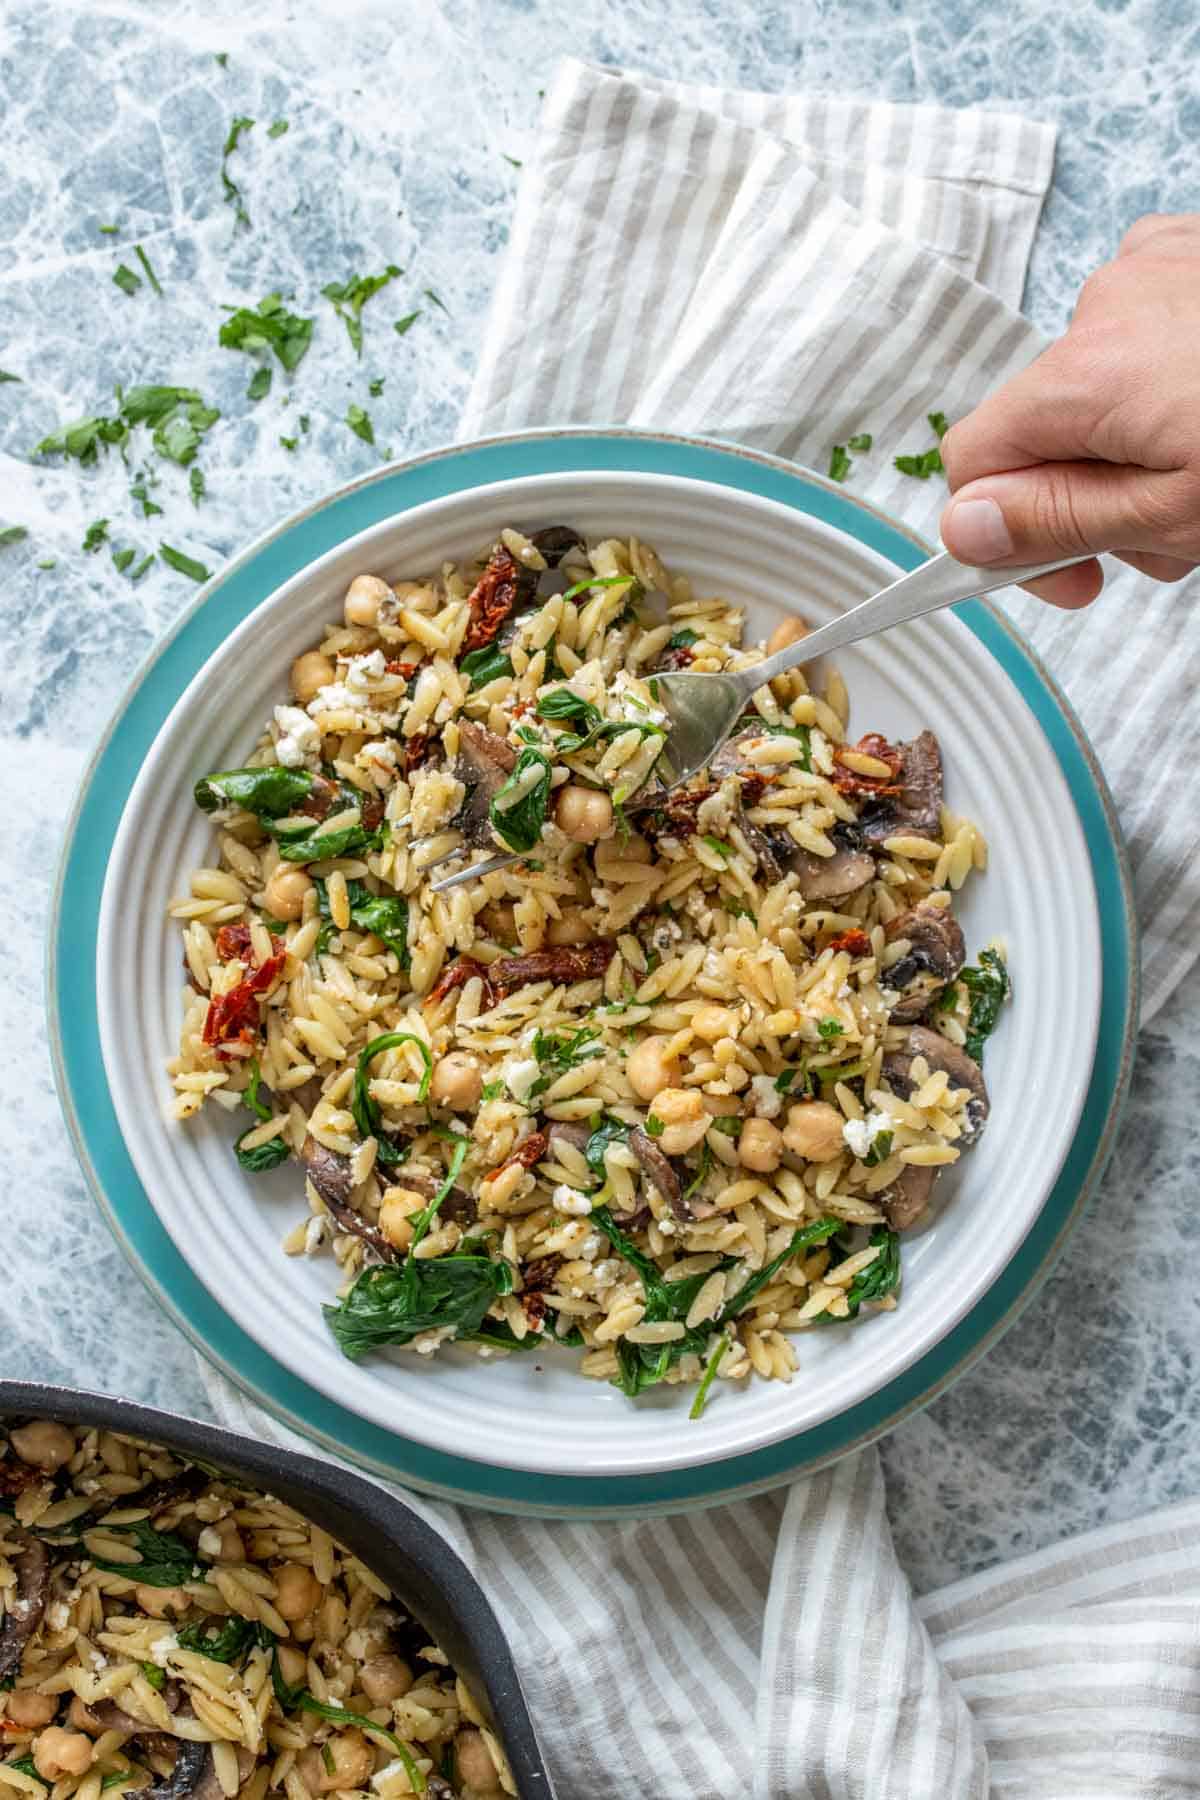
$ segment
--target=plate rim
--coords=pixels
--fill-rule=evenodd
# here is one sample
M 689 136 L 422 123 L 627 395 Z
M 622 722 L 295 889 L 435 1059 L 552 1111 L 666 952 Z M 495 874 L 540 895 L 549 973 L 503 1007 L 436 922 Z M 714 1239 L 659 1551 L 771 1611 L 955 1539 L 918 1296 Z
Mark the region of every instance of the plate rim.
M 1037 1291 L 1092 1194 L 1115 1135 L 1131 1074 L 1139 976 L 1130 869 L 1113 804 L 1098 762 L 1072 708 L 1036 652 L 997 608 L 976 599 L 957 611 L 1018 688 L 1061 766 L 1088 847 L 1102 935 L 1119 938 L 1119 969 L 1103 956 L 1102 1010 L 1089 1095 L 1065 1164 L 1033 1226 L 1001 1274 L 967 1316 L 902 1374 L 845 1412 L 811 1429 L 723 1460 L 636 1476 L 550 1476 L 452 1456 L 376 1427 L 318 1393 L 249 1339 L 203 1287 L 167 1236 L 134 1174 L 132 1206 L 149 1214 L 141 1223 L 179 1267 L 163 1275 L 153 1252 L 139 1245 L 99 1170 L 72 1083 L 62 985 L 64 917 L 82 820 L 101 765 L 138 698 L 169 648 L 234 575 L 318 514 L 366 489 L 487 452 L 542 448 L 545 465 L 508 472 L 509 477 L 586 470 L 586 461 L 561 462 L 563 450 L 609 448 L 605 469 L 684 475 L 725 485 L 729 459 L 748 464 L 775 485 L 735 484 L 837 523 L 801 501 L 806 493 L 835 498 L 849 515 L 867 515 L 890 545 L 864 540 L 894 560 L 896 544 L 929 555 L 928 541 L 888 513 L 805 466 L 717 438 L 613 428 L 561 426 L 492 436 L 442 447 L 384 465 L 325 494 L 259 534 L 200 589 L 135 670 L 83 771 L 62 839 L 46 944 L 46 1000 L 54 1079 L 70 1136 L 86 1181 L 115 1239 L 151 1293 L 206 1361 L 299 1433 L 385 1476 L 455 1501 L 548 1516 L 608 1516 L 709 1505 L 771 1487 L 851 1453 L 926 1405 L 985 1354 Z M 113 1107 L 94 1026 L 95 956 L 89 953 L 84 973 L 93 1000 L 92 1017 L 81 1019 L 100 1093 L 87 1100 Z M 707 472 L 645 464 L 651 447 L 659 457 L 696 453 Z M 1098 1128 L 1087 1120 L 1102 1059 L 1110 1063 Z M 215 1312 L 218 1335 L 236 1345 L 236 1364 L 193 1314 Z M 981 1330 L 975 1322 L 1000 1290 L 1015 1286 Z M 1094 1139 L 1086 1166 L 1076 1174 L 1071 1164 L 1086 1134 Z M 1115 880 L 1120 918 L 1102 904 L 1102 888 Z M 1099 881 L 1097 851 L 1113 861 L 1106 884 Z M 407 505 L 462 490 L 454 482 Z M 1051 1214 L 1057 1215 L 1047 1242 L 1035 1245 Z M 1062 750 L 1079 762 L 1073 780 Z M 90 926 L 95 930 L 103 867 Z M 1059 1188 L 1070 1181 L 1075 1192 L 1060 1199 Z M 117 1132 L 117 1157 L 129 1155 Z M 472 487 L 502 477 L 484 474 Z

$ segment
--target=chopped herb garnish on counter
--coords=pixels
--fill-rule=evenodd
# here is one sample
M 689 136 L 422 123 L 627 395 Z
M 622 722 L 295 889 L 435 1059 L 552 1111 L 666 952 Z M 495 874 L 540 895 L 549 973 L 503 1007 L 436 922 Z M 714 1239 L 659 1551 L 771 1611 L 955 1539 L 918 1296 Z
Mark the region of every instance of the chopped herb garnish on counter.
M 211 572 L 206 566 L 166 543 L 160 543 L 158 554 L 169 567 L 197 582 L 203 582 L 211 579 Z
M 394 329 L 398 335 L 404 335 L 421 315 L 419 311 L 413 311 L 394 323 Z
M 390 263 L 382 274 L 371 276 L 349 276 L 345 282 L 326 284 L 321 291 L 332 304 L 345 325 L 351 343 L 357 355 L 362 356 L 362 334 L 361 315 L 363 307 L 370 298 L 403 273 L 402 269 Z
M 223 147 L 221 169 L 221 176 L 224 198 L 234 209 L 236 223 L 249 227 L 250 219 L 244 204 L 240 189 L 228 174 L 228 159 L 237 149 L 242 135 L 253 127 L 256 122 L 251 118 L 239 115 L 233 119 Z
M 149 498 L 147 490 L 146 478 L 144 477 L 130 487 L 130 496 L 141 504 L 142 518 L 147 518 L 155 514 L 162 514 L 163 509 Z
M 20 525 L 0 526 L 0 548 L 25 540 L 28 536 L 28 529 Z
M 376 378 L 371 381 L 368 388 L 369 394 L 373 397 L 379 397 L 383 394 L 384 382 L 383 378 Z
M 501 154 L 504 160 L 509 163 L 512 167 L 519 169 L 523 167 L 523 163 L 519 160 L 503 152 Z
M 23 378 L 7 370 L 0 369 L 0 385 L 8 383 L 21 383 Z
M 151 565 L 156 560 L 155 553 L 149 553 L 142 560 L 129 574 L 129 580 L 135 583 L 142 578 Z
M 287 312 L 279 292 L 271 292 L 260 301 L 257 308 L 228 309 L 231 315 L 220 327 L 219 342 L 223 347 L 251 352 L 270 348 L 288 373 L 294 372 L 309 348 L 316 319 Z
M 198 505 L 206 493 L 206 482 L 202 470 L 197 466 L 193 465 L 189 473 L 189 489 L 194 504 Z
M 267 136 L 272 139 L 276 139 L 285 134 L 289 128 L 289 121 L 285 119 L 277 119 L 268 127 Z
M 95 521 L 88 527 L 82 545 L 83 552 L 92 553 L 96 552 L 108 537 L 108 529 L 110 521 L 106 517 Z
M 935 435 L 940 439 L 945 435 L 949 428 L 949 424 L 946 414 L 941 411 L 935 411 L 927 415 L 929 424 Z
M 114 548 L 111 553 L 113 564 L 119 573 L 124 573 L 132 563 L 136 555 L 136 548 L 129 546 L 118 550 Z
M 834 445 L 831 453 L 828 473 L 830 478 L 838 482 L 844 481 L 852 466 L 851 458 L 847 453 L 846 447 L 842 445 Z
M 299 438 L 290 438 L 281 435 L 279 439 L 280 445 L 290 452 L 294 452 L 298 448 Z
M 247 386 L 246 395 L 249 400 L 257 402 L 266 396 L 270 389 L 272 381 L 272 369 L 267 363 L 256 368 Z
M 373 424 L 368 413 L 357 404 L 350 404 L 344 421 L 358 437 L 370 445 L 374 446 L 375 440 Z
M 427 298 L 444 312 L 449 314 L 449 309 L 436 292 L 430 288 L 425 288 L 423 291 Z
M 897 455 L 894 459 L 894 465 L 899 472 L 923 480 L 928 479 L 931 475 L 945 472 L 940 452 L 936 446 L 926 451 L 915 455 Z
M 41 560 L 35 565 L 39 570 L 48 571 L 57 567 L 57 559 L 51 558 Z
M 125 264 L 121 263 L 114 272 L 112 280 L 123 292 L 130 296 L 135 295 L 142 285 L 141 278 Z
M 156 296 L 162 297 L 163 289 L 141 245 L 135 245 L 135 254 L 142 266 L 150 286 Z
M 859 433 L 848 438 L 847 445 L 848 450 L 854 453 L 865 453 L 871 451 L 873 444 L 873 436 L 869 433 Z

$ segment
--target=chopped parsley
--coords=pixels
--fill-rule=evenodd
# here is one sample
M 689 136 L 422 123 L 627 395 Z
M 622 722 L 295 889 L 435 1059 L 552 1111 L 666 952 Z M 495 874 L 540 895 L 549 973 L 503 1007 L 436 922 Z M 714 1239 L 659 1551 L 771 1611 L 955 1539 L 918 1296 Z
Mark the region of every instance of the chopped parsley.
M 162 514 L 163 508 L 150 499 L 147 490 L 147 478 L 142 476 L 130 487 L 130 497 L 141 504 L 142 517 L 147 518 L 155 514 Z
M 369 394 L 373 397 L 381 397 L 384 387 L 384 378 L 375 378 L 369 384 Z
M 166 543 L 160 543 L 158 554 L 169 567 L 197 582 L 203 582 L 211 579 L 211 572 L 206 566 Z
M 830 1017 L 819 1020 L 817 1024 L 817 1030 L 820 1038 L 825 1041 L 830 1042 L 845 1034 L 845 1026 L 835 1018 Z
M 221 52 L 219 53 L 214 53 L 214 59 L 221 68 L 226 68 L 228 64 L 228 52 Z
M 7 370 L 0 369 L 0 385 L 7 383 L 21 383 L 23 378 Z
M 830 479 L 843 483 L 853 464 L 845 446 L 836 443 L 832 448 L 828 472 Z
M 648 1136 L 655 1139 L 661 1137 L 665 1130 L 665 1123 L 652 1113 L 647 1116 L 645 1123 L 645 1129 Z
M 141 264 L 152 291 L 159 297 L 162 297 L 163 289 L 141 245 L 135 245 L 135 254 Z
M 357 404 L 351 404 L 348 408 L 345 421 L 354 434 L 368 444 L 374 446 L 375 442 L 374 428 L 368 413 Z
M 894 467 L 903 474 L 923 480 L 927 479 L 932 475 L 945 472 L 939 448 L 935 446 L 928 450 L 914 455 L 897 455 L 894 459 Z
M 945 413 L 941 411 L 936 411 L 927 415 L 929 424 L 935 435 L 940 440 L 950 427 Z
M 978 967 L 964 967 L 960 972 L 959 979 L 970 995 L 970 1008 L 965 1041 L 966 1053 L 977 1062 L 981 1061 L 984 1043 L 997 1024 L 1001 1007 L 1012 986 L 1005 963 L 997 950 L 987 947 L 980 952 Z
M 57 560 L 52 558 L 40 560 L 35 566 L 40 570 L 48 571 L 57 567 Z
M 247 387 L 246 394 L 249 400 L 256 402 L 264 398 L 270 390 L 273 372 L 269 364 L 262 364 L 257 367 L 252 375 Z
M 129 546 L 118 550 L 114 548 L 111 553 L 113 564 L 119 573 L 124 573 L 133 561 L 136 554 L 135 547 Z
M 871 451 L 873 444 L 873 436 L 869 433 L 859 433 L 848 438 L 847 443 L 848 450 L 854 453 L 865 453 Z
M 419 310 L 406 315 L 401 319 L 394 322 L 394 329 L 398 335 L 405 335 L 421 314 Z
M 252 129 L 256 121 L 240 114 L 233 119 L 222 150 L 221 175 L 224 198 L 234 209 L 235 223 L 250 227 L 250 218 L 245 206 L 240 188 L 231 178 L 228 171 L 228 159 L 237 149 L 242 135 Z
M 279 438 L 279 444 L 290 452 L 294 452 L 298 447 L 299 439 L 295 437 L 290 438 L 281 435 Z
M 603 1046 L 594 1041 L 601 1035 L 597 1026 L 586 1026 L 573 1033 L 564 1034 L 535 1031 L 533 1043 L 533 1053 L 543 1073 L 532 1082 L 527 1098 L 530 1102 L 546 1091 L 559 1076 L 579 1066 L 584 1062 L 603 1054 Z
M 80 419 L 45 438 L 35 448 L 34 455 L 64 455 L 75 458 L 83 467 L 96 465 L 101 446 L 117 445 L 123 449 L 134 427 L 141 423 L 151 427 L 153 445 L 160 454 L 185 466 L 193 459 L 203 435 L 220 416 L 219 409 L 208 407 L 197 390 L 166 385 L 145 385 L 118 392 L 119 412 L 113 417 L 97 416 Z
M 120 227 L 114 224 L 99 224 L 97 228 L 99 232 L 105 235 L 114 235 L 118 234 Z
M 449 314 L 449 309 L 435 291 L 430 288 L 425 288 L 423 291 L 427 298 L 444 312 Z
M 0 526 L 0 548 L 22 541 L 28 537 L 28 531 L 26 527 L 20 525 Z
M 285 134 L 289 128 L 289 121 L 285 119 L 277 119 L 268 127 L 267 136 L 272 139 L 276 139 Z
M 326 284 L 321 290 L 345 325 L 352 346 L 359 357 L 362 352 L 362 336 L 361 315 L 363 307 L 370 298 L 403 273 L 402 268 L 390 263 L 381 275 L 349 276 L 345 282 Z
M 483 1084 L 481 1091 L 481 1099 L 486 1103 L 502 1096 L 505 1091 L 505 1084 L 502 1078 Z
M 257 308 L 228 309 L 231 315 L 222 325 L 219 332 L 219 342 L 223 347 L 251 352 L 270 348 L 288 373 L 294 372 L 308 350 L 316 319 L 290 313 L 285 309 L 279 292 L 272 292 L 261 300 Z
M 711 835 L 705 835 L 700 839 L 707 847 L 727 861 L 733 856 L 734 852 L 731 845 L 715 836 Z
M 189 472 L 189 490 L 194 504 L 198 505 L 206 493 L 206 484 L 204 474 L 198 466 L 193 465 Z
M 502 152 L 503 159 L 516 169 L 520 169 L 523 165 L 522 161 Z
M 155 560 L 155 552 L 147 554 L 137 566 L 129 573 L 129 580 L 134 583 L 140 580 Z
M 94 553 L 99 549 L 108 536 L 108 529 L 110 521 L 105 517 L 94 521 L 87 529 L 82 545 L 83 552 Z
M 112 280 L 126 295 L 131 296 L 135 295 L 142 285 L 141 278 L 125 264 L 121 263 L 114 272 Z

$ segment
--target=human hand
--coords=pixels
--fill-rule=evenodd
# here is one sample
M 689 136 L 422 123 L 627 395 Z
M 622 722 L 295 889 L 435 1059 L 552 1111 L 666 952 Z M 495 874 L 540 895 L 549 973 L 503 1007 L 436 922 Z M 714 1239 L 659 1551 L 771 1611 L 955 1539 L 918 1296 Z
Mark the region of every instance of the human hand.
M 941 518 L 941 538 L 951 554 L 967 564 L 1028 565 L 1091 551 L 1113 551 L 1125 562 L 1160 581 L 1178 581 L 1200 563 L 1200 215 L 1147 215 L 1128 231 L 1113 262 L 1102 267 L 1085 282 L 1067 334 L 947 432 L 940 447 L 953 497 Z M 1062 607 L 1080 607 L 1094 599 L 1104 582 L 1100 564 L 1091 560 L 1030 585 L 1032 591 Z

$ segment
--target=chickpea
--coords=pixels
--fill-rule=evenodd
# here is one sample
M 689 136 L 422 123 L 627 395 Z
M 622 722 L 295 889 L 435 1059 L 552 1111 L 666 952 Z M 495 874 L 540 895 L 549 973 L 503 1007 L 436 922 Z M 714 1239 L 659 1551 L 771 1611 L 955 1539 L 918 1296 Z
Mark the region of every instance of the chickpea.
M 781 1132 L 769 1121 L 759 1118 L 745 1120 L 738 1141 L 738 1159 L 744 1167 L 759 1173 L 769 1173 L 778 1168 L 782 1156 L 783 1140 Z
M 83 1775 L 91 1765 L 93 1750 L 92 1741 L 82 1733 L 68 1731 L 56 1726 L 49 1726 L 36 1739 L 33 1746 L 33 1761 L 38 1774 L 53 1784 L 66 1775 Z
M 488 1796 L 501 1794 L 498 1774 L 482 1733 L 474 1727 L 465 1727 L 456 1734 L 454 1741 L 454 1766 L 459 1782 L 473 1792 Z
M 309 1567 L 289 1561 L 273 1572 L 276 1584 L 275 1607 L 283 1618 L 290 1621 L 300 1620 L 313 1611 L 321 1601 L 321 1587 Z
M 428 1204 L 426 1197 L 406 1189 L 394 1189 L 389 1191 L 380 1208 L 379 1219 L 380 1229 L 391 1244 L 400 1249 L 406 1249 L 411 1241 L 413 1228 L 412 1218 Z
M 626 1069 L 630 1083 L 636 1095 L 644 1101 L 652 1100 L 661 1090 L 675 1087 L 680 1077 L 680 1066 L 676 1058 L 664 1056 L 664 1046 L 671 1040 L 661 1035 L 650 1035 L 641 1039 L 628 1057 Z
M 314 1746 L 301 1752 L 296 1761 L 295 1768 L 303 1784 L 311 1795 L 319 1795 L 323 1790 L 322 1786 L 326 1772 L 320 1750 Z
M 737 1031 L 737 1018 L 728 1009 L 714 1005 L 706 1005 L 699 1008 L 691 1019 L 691 1026 L 697 1036 L 710 1044 Z
M 592 843 L 609 836 L 613 829 L 613 806 L 608 794 L 579 785 L 569 783 L 559 790 L 555 813 L 556 824 L 565 835 L 577 842 Z
M 281 863 L 272 874 L 265 887 L 263 901 L 266 910 L 271 916 L 284 921 L 296 920 L 302 916 L 305 897 L 313 885 L 312 879 L 303 870 Z
M 190 1598 L 181 1587 L 165 1588 L 139 1584 L 135 1589 L 135 1596 L 140 1610 L 156 1618 L 163 1618 L 170 1612 L 183 1613 L 191 1603 Z
M 490 937 L 502 945 L 511 945 L 517 941 L 517 930 L 513 905 L 508 902 L 496 901 L 490 903 L 482 909 L 478 916 L 479 923 Z
M 305 707 L 314 698 L 320 689 L 334 683 L 336 671 L 333 661 L 319 650 L 314 649 L 303 653 L 293 661 L 290 677 L 293 694 L 298 704 Z
M 206 1528 L 215 1532 L 218 1542 L 216 1553 L 217 1560 L 224 1562 L 242 1562 L 246 1560 L 245 1551 L 242 1538 L 232 1518 L 225 1518 L 212 1527 Z
M 594 928 L 587 923 L 582 910 L 578 908 L 566 908 L 560 917 L 549 919 L 546 932 L 546 942 L 553 947 L 578 945 L 588 942 L 594 934 Z
M 392 599 L 392 588 L 384 581 L 375 575 L 361 574 L 353 579 L 346 593 L 344 603 L 344 615 L 346 623 L 351 626 L 373 627 L 377 624 L 381 601 Z
M 800 641 L 809 634 L 810 628 L 805 620 L 798 615 L 790 615 L 782 620 L 769 637 L 766 644 L 766 655 L 772 655 Z
M 18 1457 L 25 1463 L 47 1471 L 57 1470 L 72 1458 L 76 1448 L 74 1434 L 60 1423 L 44 1420 L 36 1420 L 10 1431 L 10 1441 Z
M 844 1120 L 839 1110 L 826 1102 L 806 1101 L 789 1107 L 786 1127 L 782 1134 L 782 1140 L 787 1149 L 808 1160 L 818 1162 L 830 1161 L 841 1153 L 843 1146 L 842 1131 Z
M 410 1666 L 399 1656 L 392 1654 L 380 1654 L 363 1663 L 360 1681 L 363 1691 L 374 1704 L 387 1703 L 406 1694 L 413 1685 L 414 1677 Z
M 8 1721 L 17 1726 L 29 1729 L 36 1729 L 46 1725 L 54 1718 L 58 1705 L 58 1697 L 43 1695 L 30 1688 L 9 1693 L 4 1703 L 4 1710 Z
M 661 1122 L 663 1128 L 655 1140 L 660 1150 L 667 1156 L 682 1155 L 699 1143 L 709 1128 L 710 1116 L 698 1091 L 668 1086 L 657 1094 L 651 1104 L 651 1117 Z
M 482 1087 L 482 1076 L 475 1059 L 465 1053 L 451 1052 L 440 1059 L 433 1071 L 429 1092 L 430 1102 L 457 1111 L 472 1111 L 479 1105 Z
M 286 1684 L 293 1687 L 307 1682 L 307 1658 L 304 1653 L 291 1644 L 278 1644 L 277 1649 L 280 1671 Z
M 320 1764 L 320 1779 L 316 1792 L 346 1791 L 366 1787 L 374 1768 L 375 1758 L 374 1747 L 361 1731 L 351 1729 L 337 1734 L 328 1740 L 326 1746 L 333 1764 L 333 1769 L 326 1768 L 324 1752 L 317 1753 Z

